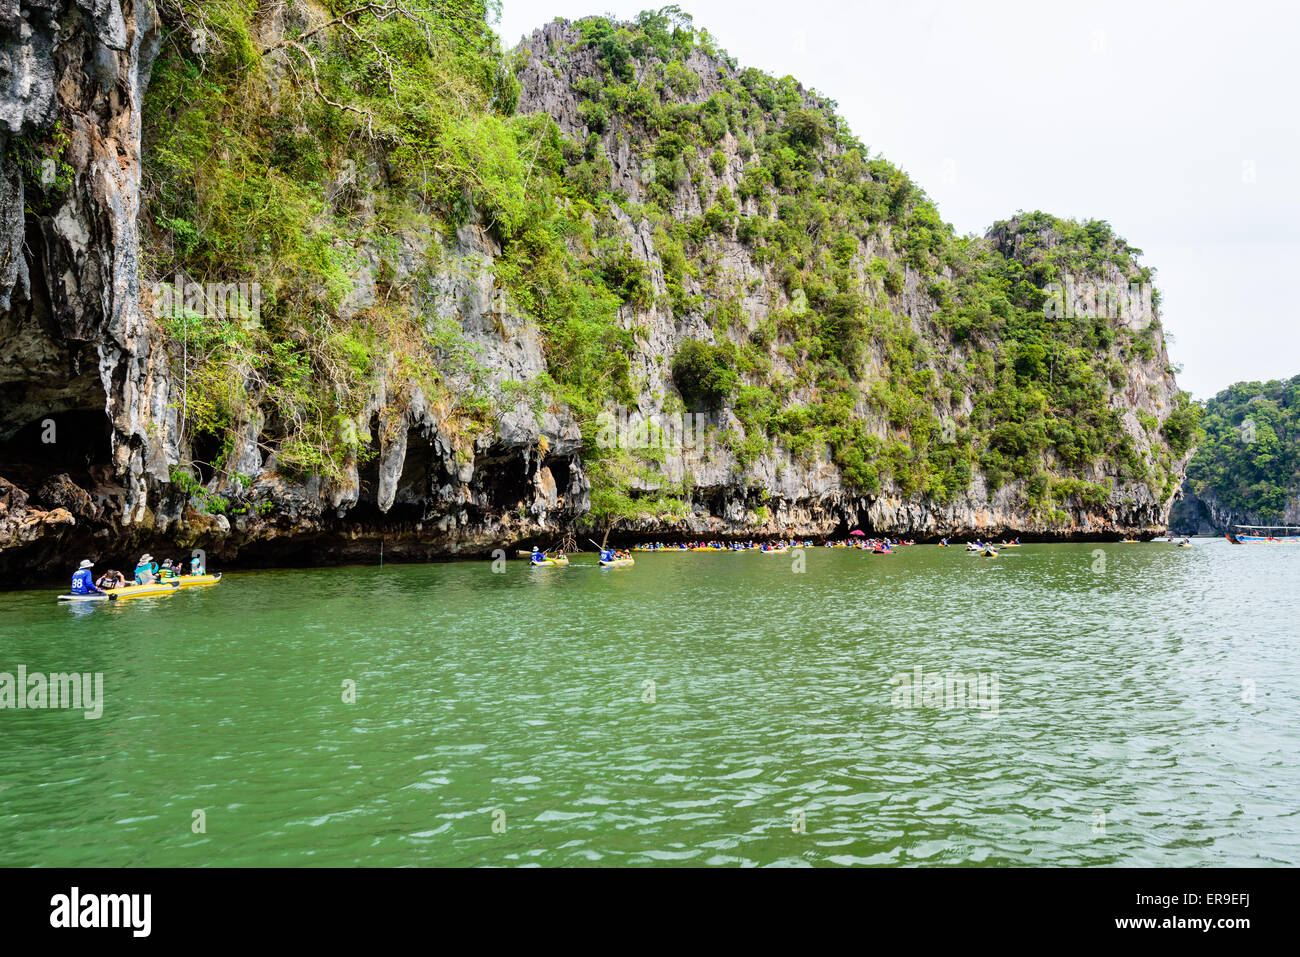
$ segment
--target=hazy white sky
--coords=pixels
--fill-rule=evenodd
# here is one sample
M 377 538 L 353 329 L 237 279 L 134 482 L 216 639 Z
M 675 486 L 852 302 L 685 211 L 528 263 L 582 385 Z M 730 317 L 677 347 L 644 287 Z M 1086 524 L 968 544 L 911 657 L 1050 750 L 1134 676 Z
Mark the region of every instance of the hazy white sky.
M 833 0 L 690 0 L 679 5 L 742 65 L 793 77 L 834 100 L 857 138 L 904 169 L 935 199 L 942 216 L 960 232 L 978 232 L 1019 210 L 1041 209 L 1063 217 L 1106 219 L 1154 266 L 1173 361 L 1185 367 L 1178 381 L 1200 399 L 1242 379 L 1288 378 L 1300 373 L 1300 309 L 1292 295 L 1300 262 L 1300 65 L 1300 5 L 1264 2 L 1217 3 L 1140 0 L 1062 4 L 1011 0 L 875 2 Z M 548 20 L 604 13 L 624 20 L 653 4 L 638 0 L 505 0 L 498 31 L 507 47 Z

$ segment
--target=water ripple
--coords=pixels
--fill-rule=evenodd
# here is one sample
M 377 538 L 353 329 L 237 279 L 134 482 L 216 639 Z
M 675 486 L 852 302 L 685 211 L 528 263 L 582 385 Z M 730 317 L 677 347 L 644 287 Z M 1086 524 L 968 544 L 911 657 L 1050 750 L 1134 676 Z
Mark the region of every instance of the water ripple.
M 1300 553 L 1205 542 L 1190 550 L 1151 545 L 1027 546 L 984 561 L 957 549 L 905 548 L 889 558 L 814 549 L 800 574 L 789 561 L 754 555 L 648 555 L 620 575 L 582 566 L 538 572 L 516 562 L 498 575 L 485 563 L 233 574 L 220 588 L 148 604 L 70 614 L 43 592 L 0 593 L 5 670 L 103 672 L 106 702 L 100 721 L 56 711 L 1 711 L 6 747 L 0 754 L 0 865 L 624 865 L 719 866 L 1295 865 L 1299 860 L 1300 667 L 1293 648 L 1300 601 Z M 944 698 L 899 706 L 899 677 L 996 675 L 996 696 L 944 708 Z M 356 703 L 343 702 L 344 681 L 355 682 Z

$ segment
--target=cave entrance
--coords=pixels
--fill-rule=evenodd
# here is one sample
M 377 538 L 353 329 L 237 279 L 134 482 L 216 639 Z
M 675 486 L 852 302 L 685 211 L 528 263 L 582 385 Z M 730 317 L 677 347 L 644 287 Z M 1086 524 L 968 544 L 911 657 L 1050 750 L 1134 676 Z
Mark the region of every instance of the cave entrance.
M 567 457 L 557 457 L 547 458 L 543 464 L 549 471 L 555 484 L 557 494 L 559 498 L 567 502 L 571 481 L 571 459 Z
M 494 447 L 475 462 L 475 474 L 484 492 L 489 510 L 500 513 L 531 503 L 534 493 L 531 477 L 527 472 L 527 458 L 517 450 L 506 447 Z
M 107 415 L 100 409 L 67 411 L 48 414 L 29 421 L 0 442 L 0 474 L 27 491 L 33 491 L 52 475 L 66 473 L 79 485 L 89 489 L 98 483 L 90 473 L 93 466 L 111 464 L 111 428 Z
M 105 408 L 105 386 L 100 374 L 98 353 L 92 342 L 64 338 L 51 316 L 42 281 L 32 283 L 32 300 L 0 314 L 0 474 L 31 493 L 53 474 L 66 473 L 80 486 L 92 487 L 91 467 L 111 464 L 111 424 Z M 32 277 L 36 279 L 41 263 L 33 262 Z
M 223 453 L 223 439 L 217 435 L 204 432 L 195 434 L 191 437 L 190 448 L 190 463 L 198 474 L 197 481 L 204 486 L 211 482 L 217 470 L 215 464 Z

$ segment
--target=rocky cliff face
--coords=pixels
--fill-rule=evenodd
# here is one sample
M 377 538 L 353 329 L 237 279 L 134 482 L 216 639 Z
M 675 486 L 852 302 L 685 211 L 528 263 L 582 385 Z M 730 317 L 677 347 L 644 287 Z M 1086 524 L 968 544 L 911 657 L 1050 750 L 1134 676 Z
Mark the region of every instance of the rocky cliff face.
M 1182 496 L 1172 509 L 1169 520 L 1169 528 L 1174 534 L 1197 535 L 1223 535 L 1238 526 L 1259 525 L 1300 526 L 1300 494 L 1293 497 L 1280 512 L 1263 513 L 1231 506 L 1221 501 L 1212 489 L 1205 489 L 1198 493 L 1185 482 Z
M 826 535 L 838 528 L 861 526 L 892 534 L 931 536 L 1015 532 L 1048 537 L 1156 532 L 1166 521 L 1177 483 L 1126 480 L 1113 466 L 1100 462 L 1079 472 L 1080 479 L 1114 488 L 1102 508 L 1066 501 L 1063 516 L 1036 518 L 1026 507 L 1026 480 L 992 486 L 978 470 L 967 488 L 947 502 L 903 491 L 895 483 L 865 494 L 845 482 L 843 472 L 824 458 L 804 459 L 779 447 L 744 464 L 727 447 L 713 446 L 707 458 L 669 455 L 663 467 L 666 484 L 684 481 L 706 505 L 684 523 L 691 533 L 738 535 L 796 530 L 797 534 Z M 573 24 L 554 21 L 527 40 L 520 110 L 548 114 L 574 142 L 596 142 L 610 163 L 612 184 L 634 204 L 649 202 L 647 186 L 661 176 L 662 157 L 643 148 L 648 132 L 636 117 L 616 113 L 593 124 L 587 90 L 606 74 L 597 46 L 583 44 L 581 31 Z M 1108 385 L 1106 401 L 1144 462 L 1168 452 L 1164 438 L 1139 420 L 1163 422 L 1176 407 L 1178 393 L 1155 307 L 1145 316 L 1113 316 L 1118 325 L 1147 330 L 1150 348 L 1144 355 L 1122 355 L 1119 342 L 1108 349 L 1123 378 Z M 736 294 L 745 323 L 724 333 L 741 343 L 774 314 L 795 304 L 782 282 L 781 268 L 733 231 L 709 239 L 707 278 L 685 277 L 686 293 L 709 300 L 721 290 Z M 888 306 L 939 348 L 931 366 L 937 377 L 968 362 L 981 344 L 956 342 L 932 324 L 942 306 L 928 278 L 906 262 L 903 239 L 886 226 L 854 249 L 855 266 L 865 274 L 869 262 L 884 262 L 899 270 L 903 281 Z M 626 324 L 644 331 L 644 346 L 632 356 L 635 378 L 644 383 L 635 406 L 650 418 L 664 416 L 671 358 L 685 341 L 722 338 L 708 320 L 709 306 L 681 314 L 660 304 L 649 310 L 627 309 Z M 703 216 L 721 195 L 743 196 L 746 173 L 761 164 L 752 147 L 770 118 L 759 117 L 721 136 L 711 162 L 673 185 L 670 213 L 681 222 Z M 694 48 L 682 64 L 698 81 L 674 89 L 674 100 L 699 106 L 725 94 L 740 73 L 724 56 Z M 1050 229 L 1015 220 L 992 229 L 985 240 L 995 253 L 1032 266 L 1064 240 Z M 663 255 L 647 222 L 621 217 L 617 227 L 634 255 L 649 262 L 658 305 L 667 293 Z M 1068 278 L 1072 287 L 1125 289 L 1139 277 L 1116 260 L 1088 264 Z M 799 362 L 776 350 L 761 379 L 799 379 Z M 892 429 L 879 410 L 862 400 L 853 411 L 883 441 Z M 664 75 L 661 64 L 640 62 L 628 84 L 645 87 Z M 889 358 L 875 341 L 866 359 L 867 383 L 888 366 Z M 739 214 L 777 220 L 779 211 L 765 211 L 761 198 L 741 199 Z M 976 397 L 969 395 L 938 412 L 964 420 L 973 411 Z M 746 428 L 730 410 L 722 410 L 722 426 L 743 434 Z M 812 112 L 824 108 L 817 97 L 800 89 L 801 106 Z M 662 523 L 646 519 L 635 524 L 644 533 L 663 532 Z M 810 399 L 817 389 L 815 385 L 795 392 L 789 402 Z M 1177 453 L 1171 468 L 1181 472 L 1186 453 Z M 847 150 L 832 144 L 827 153 L 840 158 Z M 940 278 L 951 281 L 954 270 L 945 267 Z
M 84 555 L 126 567 L 139 551 L 201 547 L 228 563 L 308 563 L 370 560 L 382 545 L 386 558 L 429 559 L 560 537 L 585 529 L 593 492 L 588 470 L 593 426 L 552 395 L 499 404 L 491 426 L 471 433 L 454 425 L 445 393 L 432 394 L 395 365 L 380 375 L 353 423 L 365 453 L 349 456 L 339 475 L 308 477 L 283 466 L 274 436 L 277 411 L 250 370 L 243 386 L 254 398 L 231 430 L 226 468 L 180 486 L 172 469 L 200 458 L 181 424 L 190 392 L 182 350 L 154 321 L 141 246 L 141 104 L 159 42 L 160 19 L 153 3 L 110 0 L 0 2 L 0 429 L 0 565 L 8 580 L 35 579 Z M 1029 476 L 991 478 L 977 465 L 965 486 L 945 495 L 909 486 L 895 469 L 871 487 L 849 477 L 830 449 L 762 438 L 729 400 L 711 408 L 698 446 L 667 450 L 629 482 L 634 495 L 674 490 L 682 509 L 629 516 L 618 523 L 616 536 L 829 535 L 857 527 L 904 536 L 1017 534 L 1050 537 L 1156 533 L 1166 521 L 1183 462 L 1159 434 L 1178 400 L 1157 322 L 1144 355 L 1124 352 L 1122 340 L 1101 345 L 1118 370 L 1096 393 L 1125 434 L 1131 469 L 1103 460 L 1071 468 L 1049 457 L 1043 467 L 1075 482 L 1048 502 Z M 534 34 L 522 51 L 520 113 L 549 115 L 565 139 L 592 154 L 622 200 L 601 216 L 596 229 L 644 267 L 649 293 L 625 300 L 617 316 L 635 344 L 627 353 L 632 419 L 669 420 L 683 411 L 671 364 L 686 342 L 749 345 L 772 320 L 801 315 L 805 298 L 774 259 L 732 225 L 712 231 L 679 281 L 673 278 L 664 230 L 638 211 L 671 161 L 646 149 L 644 125 L 632 111 L 597 117 L 590 89 L 608 79 L 608 67 L 577 26 L 557 21 Z M 494 224 L 473 211 L 455 231 L 399 228 L 381 254 L 377 244 L 356 249 L 339 319 L 356 317 L 395 287 L 430 326 L 449 319 L 472 350 L 479 387 L 499 396 L 544 380 L 555 357 L 544 330 L 500 289 L 502 243 Z M 939 383 L 977 365 L 989 342 L 944 331 L 945 293 L 968 267 L 950 257 L 929 271 L 917 268 L 901 226 L 885 220 L 841 249 L 846 271 L 874 309 L 894 316 L 891 337 L 864 338 L 852 415 L 868 448 L 900 443 L 900 428 L 869 390 L 888 375 L 897 336 L 928 343 L 912 372 Z M 737 218 L 778 222 L 782 209 L 746 185 L 771 113 L 728 125 L 708 162 L 684 165 L 657 195 L 677 223 L 696 223 L 735 196 Z M 740 382 L 755 389 L 780 380 L 786 407 L 813 407 L 824 398 L 796 332 L 785 331 L 763 346 L 763 367 L 741 370 Z M 735 65 L 708 48 L 694 48 L 672 68 L 670 99 L 685 106 L 705 104 L 738 82 Z M 1062 238 L 1045 225 L 1012 220 L 978 243 L 982 251 L 1033 270 Z M 946 389 L 933 417 L 962 430 L 983 412 L 978 386 Z M 1084 264 L 1072 279 L 1120 284 L 1133 280 L 1132 269 L 1118 261 Z M 261 23 L 263 48 L 316 16 L 294 8 Z M 632 65 L 631 85 L 664 77 L 664 64 L 647 55 Z M 821 162 L 849 162 L 847 146 L 830 137 Z M 799 89 L 802 112 L 821 116 L 822 101 Z M 734 317 L 718 324 L 715 305 L 724 297 Z
M 4 474 L 24 481 L 50 511 L 23 507 L 24 496 L 8 483 L 7 506 L 0 510 L 0 544 L 36 542 L 103 518 L 131 525 L 147 518 L 150 485 L 166 477 L 166 462 L 176 458 L 168 366 L 139 303 L 140 105 L 158 43 L 159 21 L 153 3 L 48 1 L 0 4 L 0 348 L 0 440 L 5 444 Z M 49 465 L 66 465 L 88 480 L 90 470 L 118 493 L 112 502 L 93 503 L 70 479 L 49 483 Z

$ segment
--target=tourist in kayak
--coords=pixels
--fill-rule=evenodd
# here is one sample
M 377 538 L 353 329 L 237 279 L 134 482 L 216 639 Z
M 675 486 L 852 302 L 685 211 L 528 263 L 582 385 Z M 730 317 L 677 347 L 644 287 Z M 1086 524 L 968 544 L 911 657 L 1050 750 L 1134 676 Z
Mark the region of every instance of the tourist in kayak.
M 134 576 L 136 584 L 149 584 L 153 582 L 158 573 L 158 565 L 153 561 L 153 557 L 146 552 L 140 559 L 135 569 Z
M 202 559 L 197 553 L 191 558 L 190 565 L 190 575 L 194 576 L 198 576 L 206 574 Z
M 75 595 L 96 594 L 102 594 L 103 590 L 94 583 L 92 570 L 94 564 L 88 560 L 83 560 L 80 564 L 78 571 L 72 576 L 71 585 L 71 593 Z
M 126 586 L 126 579 L 122 572 L 110 569 L 103 574 L 96 582 L 96 587 L 101 590 L 108 591 Z
M 532 552 L 529 560 L 535 563 L 545 560 L 545 554 L 539 550 L 537 546 L 533 546 Z

